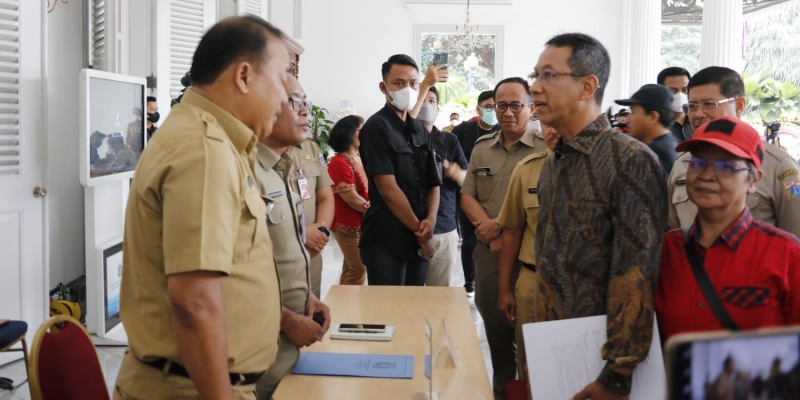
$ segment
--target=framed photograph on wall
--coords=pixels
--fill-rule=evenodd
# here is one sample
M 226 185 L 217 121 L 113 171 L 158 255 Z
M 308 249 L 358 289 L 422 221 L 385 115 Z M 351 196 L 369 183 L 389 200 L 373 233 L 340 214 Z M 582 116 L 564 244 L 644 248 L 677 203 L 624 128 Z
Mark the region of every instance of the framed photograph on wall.
M 83 69 L 80 75 L 80 181 L 86 187 L 131 178 L 146 143 L 146 126 L 145 111 L 146 79 L 87 69 Z

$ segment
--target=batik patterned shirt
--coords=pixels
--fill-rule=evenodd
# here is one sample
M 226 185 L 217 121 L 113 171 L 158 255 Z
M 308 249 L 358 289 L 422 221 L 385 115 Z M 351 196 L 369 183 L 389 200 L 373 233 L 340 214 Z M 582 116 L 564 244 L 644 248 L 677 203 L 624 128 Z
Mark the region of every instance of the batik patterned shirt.
M 543 168 L 539 184 L 540 211 L 536 241 L 537 266 L 541 279 L 535 307 L 537 322 L 602 315 L 607 315 L 607 341 L 602 348 L 602 357 L 608 362 L 596 381 L 607 391 L 619 394 L 630 393 L 632 373 L 637 364 L 646 358 L 651 344 L 654 313 L 654 294 L 660 260 L 661 242 L 666 228 L 667 212 L 666 181 L 657 157 L 643 143 L 614 131 L 605 116 L 601 116 L 569 142 L 559 142 Z

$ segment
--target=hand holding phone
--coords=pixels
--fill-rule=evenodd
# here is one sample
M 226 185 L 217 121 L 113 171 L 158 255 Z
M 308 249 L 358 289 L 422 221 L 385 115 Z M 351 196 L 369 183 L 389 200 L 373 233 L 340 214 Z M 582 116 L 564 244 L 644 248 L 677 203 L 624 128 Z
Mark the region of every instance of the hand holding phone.
M 432 59 L 426 71 L 425 76 L 422 82 L 423 85 L 432 86 L 439 82 L 445 82 L 448 80 L 449 74 L 446 63 L 444 64 L 436 64 Z

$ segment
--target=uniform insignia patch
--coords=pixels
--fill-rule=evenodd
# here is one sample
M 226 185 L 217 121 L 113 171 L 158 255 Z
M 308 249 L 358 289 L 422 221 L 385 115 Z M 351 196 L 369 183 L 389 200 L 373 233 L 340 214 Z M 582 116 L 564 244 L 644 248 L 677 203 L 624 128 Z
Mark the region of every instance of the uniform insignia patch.
M 800 180 L 795 180 L 784 183 L 784 188 L 785 194 L 788 200 L 800 200 Z
M 778 175 L 778 179 L 781 180 L 782 180 L 791 175 L 796 175 L 800 174 L 800 171 L 799 171 L 795 169 L 791 169 L 783 172 Z
M 528 188 L 528 193 L 531 194 L 537 194 L 538 192 L 538 188 L 536 187 L 530 187 L 532 188 Z
M 686 181 L 685 179 L 681 179 L 676 181 L 676 185 L 681 186 L 686 185 Z
M 304 154 L 306 155 L 303 155 L 303 159 L 306 160 L 310 160 L 310 156 L 308 154 Z

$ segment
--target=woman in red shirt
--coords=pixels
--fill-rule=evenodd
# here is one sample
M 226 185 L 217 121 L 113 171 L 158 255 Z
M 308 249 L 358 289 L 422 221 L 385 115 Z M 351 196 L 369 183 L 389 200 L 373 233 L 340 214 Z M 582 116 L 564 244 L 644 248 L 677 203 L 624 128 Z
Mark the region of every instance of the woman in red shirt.
M 766 327 L 800 324 L 800 240 L 791 234 L 752 217 L 746 205 L 747 196 L 755 191 L 762 177 L 761 164 L 764 154 L 764 146 L 758 133 L 746 123 L 732 117 L 722 117 L 699 127 L 692 138 L 676 147 L 678 151 L 691 151 L 685 183 L 688 195 L 699 210 L 694 222 L 684 230 L 674 230 L 665 234 L 655 304 L 662 341 L 681 333 L 729 329 L 751 330 Z M 706 296 L 689 261 L 689 255 L 696 259 L 698 277 L 706 274 L 712 296 Z M 782 183 L 788 197 L 800 193 L 800 181 Z M 715 302 L 722 305 L 714 312 Z
M 359 138 L 360 129 L 364 122 L 363 117 L 352 115 L 343 118 L 336 123 L 330 133 L 328 143 L 336 153 L 331 159 L 328 165 L 328 172 L 333 182 L 332 188 L 335 200 L 335 212 L 332 228 L 334 237 L 342 251 L 344 259 L 339 285 L 363 285 L 366 279 L 366 268 L 361 259 L 358 247 L 363 217 L 369 206 L 367 179 L 363 168 L 358 150 L 360 145 Z

